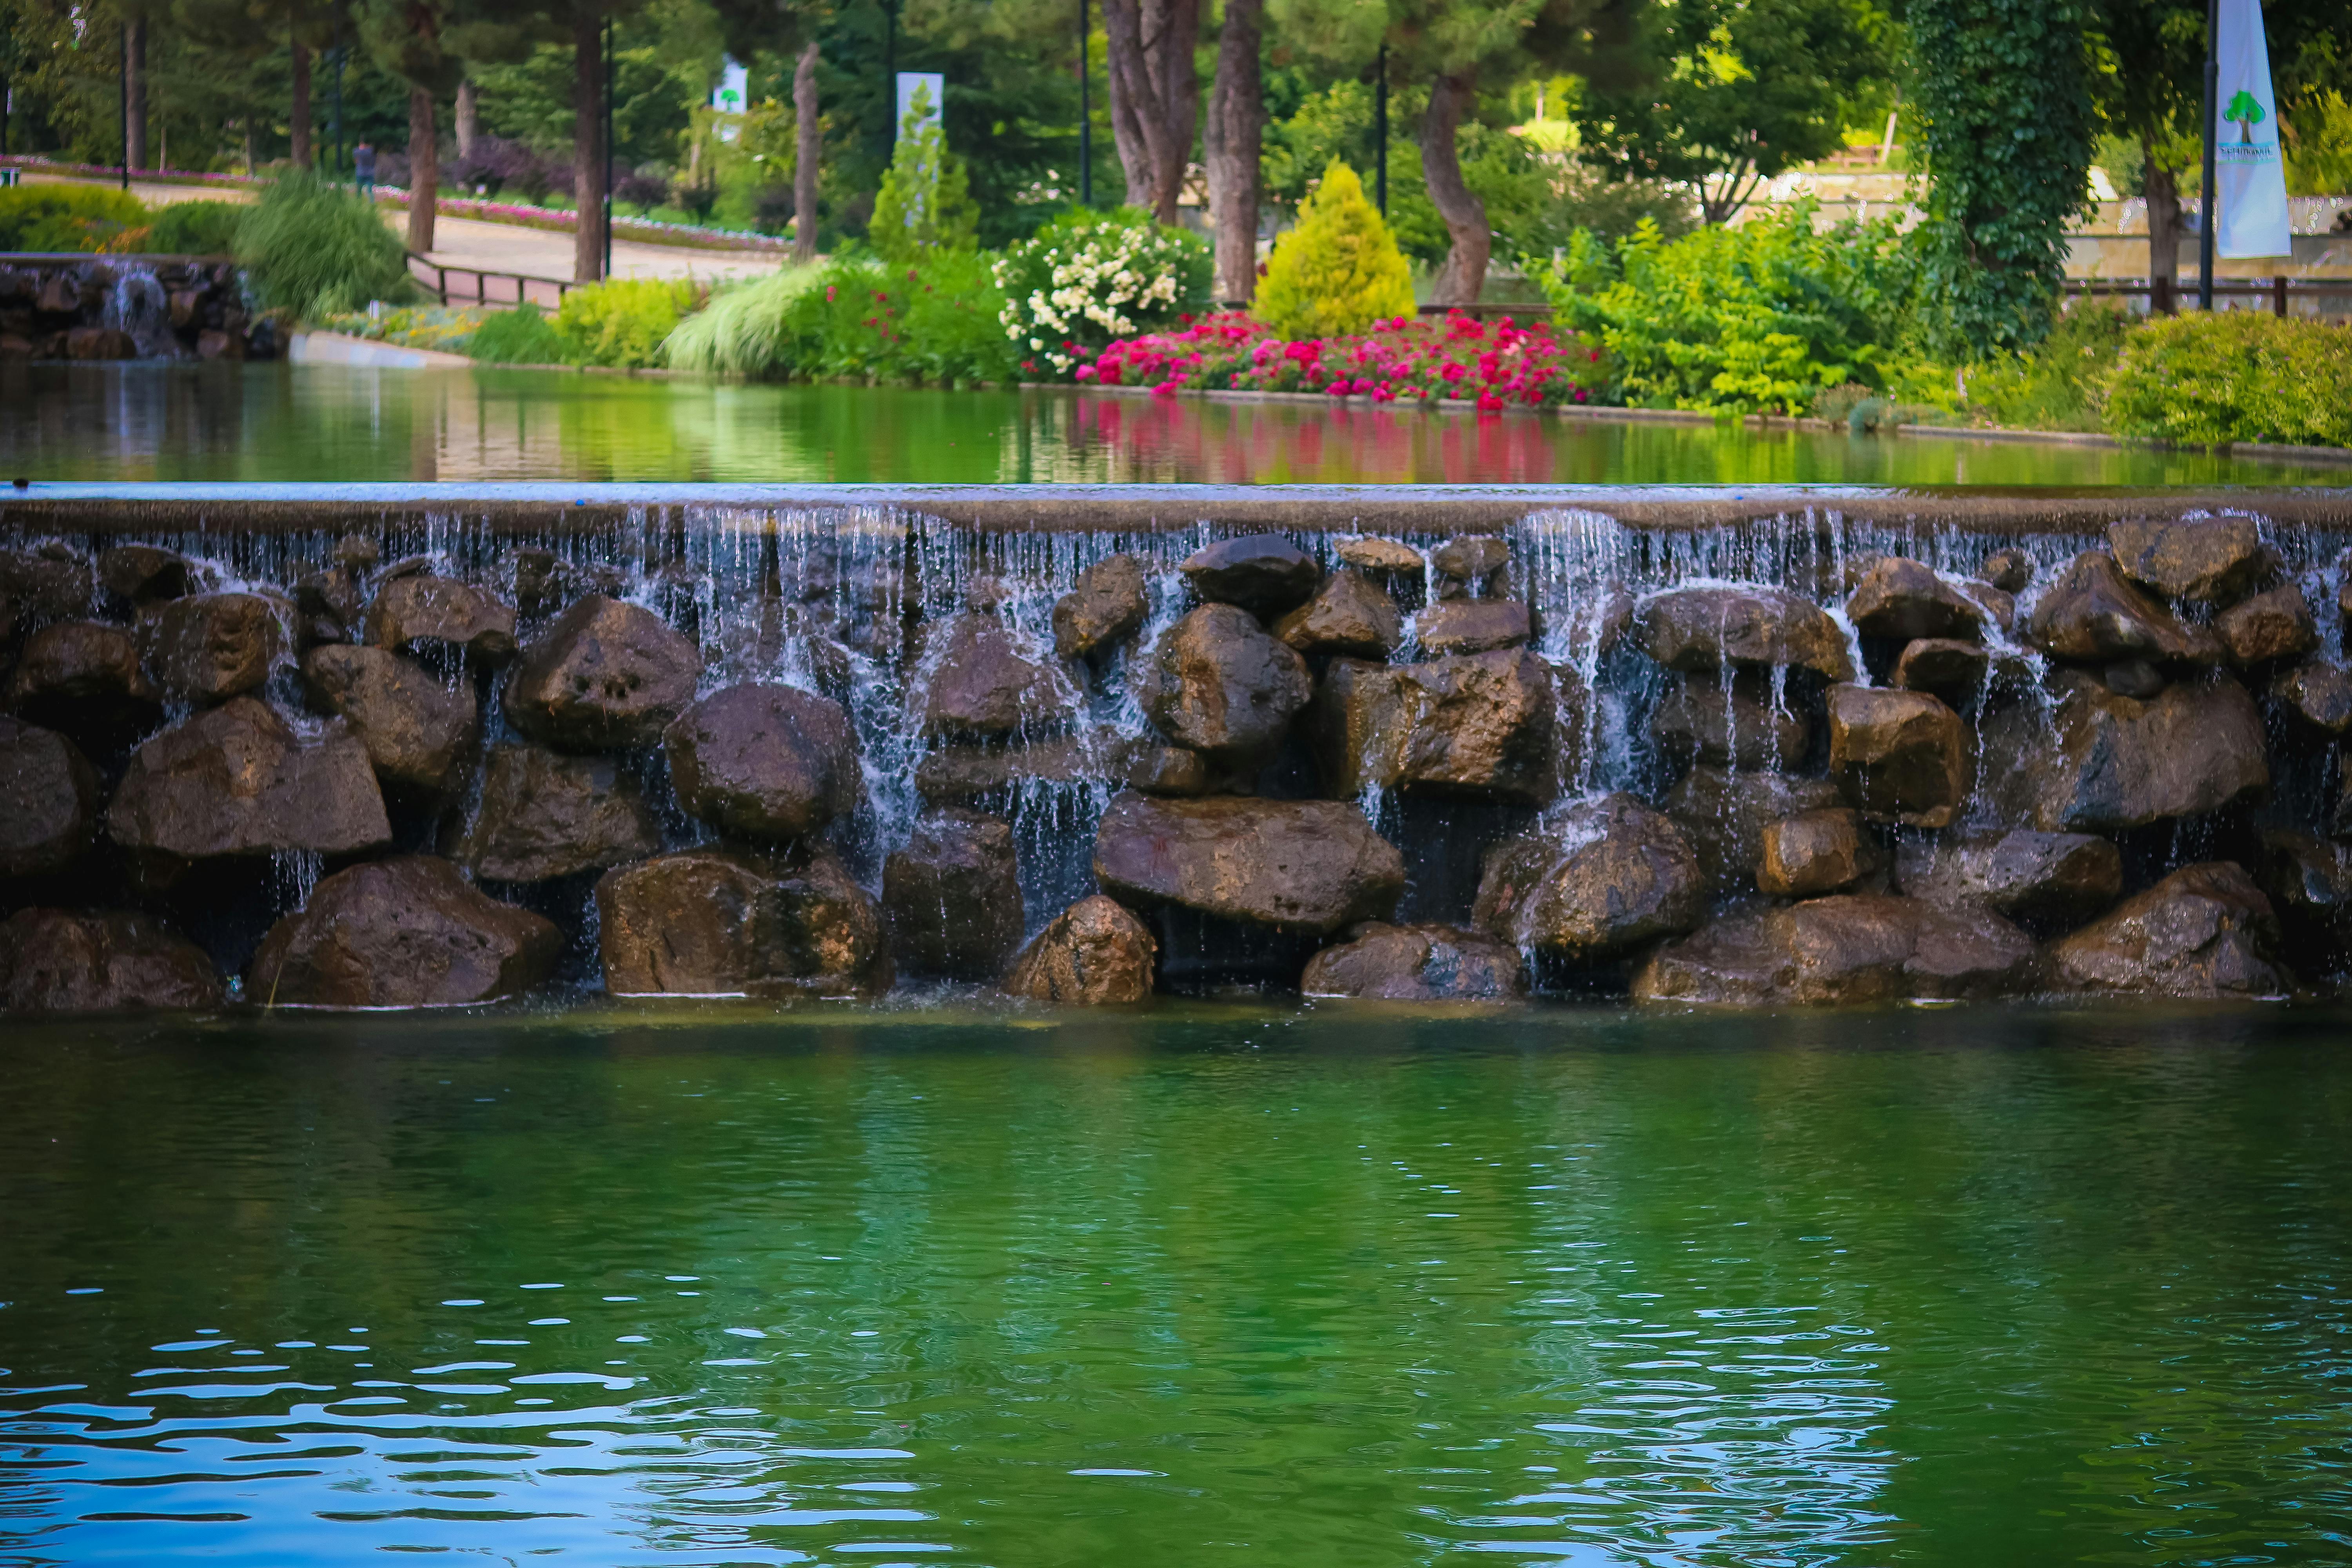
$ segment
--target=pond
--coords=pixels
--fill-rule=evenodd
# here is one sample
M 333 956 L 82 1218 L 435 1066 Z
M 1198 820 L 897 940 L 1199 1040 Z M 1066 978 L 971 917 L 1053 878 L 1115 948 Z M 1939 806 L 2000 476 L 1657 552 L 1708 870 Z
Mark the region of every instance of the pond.
M 10 1026 L 0 1087 L 0 1559 L 14 1563 L 358 1563 L 381 1551 L 602 1564 L 1404 1564 L 2250 1563 L 2341 1561 L 2352 1512 L 2351 1060 L 2335 1012 L 1932 1009 L 1728 1020 L 1566 1008 L 1455 1016 L 1191 1004 L 1135 1016 L 698 1008 Z
M 263 480 L 737 480 L 925 482 L 1820 483 L 2007 486 L 2344 484 L 2347 468 L 2052 443 L 1763 431 L 1710 425 L 1598 422 L 1523 413 L 1494 416 L 1353 407 L 1146 399 L 1063 391 L 958 392 L 822 385 L 763 385 L 517 370 L 383 370 L 322 365 L 0 365 L 0 477 L 47 479 Z

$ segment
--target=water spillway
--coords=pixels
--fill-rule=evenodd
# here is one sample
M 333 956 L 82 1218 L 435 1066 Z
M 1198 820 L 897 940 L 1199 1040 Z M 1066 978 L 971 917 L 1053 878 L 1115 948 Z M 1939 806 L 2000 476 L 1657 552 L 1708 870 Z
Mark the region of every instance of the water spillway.
M 1629 995 L 1655 1004 L 1767 1005 L 2072 993 L 2273 996 L 2327 984 L 2352 934 L 2352 833 L 2336 742 L 2352 726 L 2352 678 L 2340 662 L 2352 491 L 1947 495 L 1875 491 L 556 487 L 40 487 L 0 499 L 0 644 L 6 655 L 0 999 L 12 1008 L 456 1005 L 519 995 L 744 994 L 809 1003 L 994 992 L 1064 1005 L 1244 989 L 1399 1000 Z

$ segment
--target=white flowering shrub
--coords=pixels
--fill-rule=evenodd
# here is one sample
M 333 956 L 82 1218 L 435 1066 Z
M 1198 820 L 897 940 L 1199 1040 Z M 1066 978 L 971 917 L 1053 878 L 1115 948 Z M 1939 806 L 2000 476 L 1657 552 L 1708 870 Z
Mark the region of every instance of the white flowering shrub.
M 1026 371 L 1065 374 L 1111 341 L 1177 323 L 1207 306 L 1213 266 L 1209 242 L 1189 231 L 1159 226 L 1138 209 L 1127 208 L 1109 213 L 1075 212 L 1044 227 L 1034 237 L 995 259 L 993 276 L 1006 300 L 1000 318 Z

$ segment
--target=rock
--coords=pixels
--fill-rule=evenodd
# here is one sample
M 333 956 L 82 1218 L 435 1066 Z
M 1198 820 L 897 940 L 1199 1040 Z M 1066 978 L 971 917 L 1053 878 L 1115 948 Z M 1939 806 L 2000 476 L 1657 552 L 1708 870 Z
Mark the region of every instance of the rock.
M 2307 727 L 2332 736 L 2342 736 L 2352 728 L 2352 674 L 2332 660 L 2315 659 L 2281 671 L 2272 681 L 2268 692 L 2274 702 Z
M 1304 602 L 1311 595 L 1322 574 L 1314 561 L 1287 539 L 1273 534 L 1257 534 L 1219 542 L 1192 553 L 1180 567 L 1196 595 L 1202 602 L 1234 605 L 1266 620 Z
M 347 725 L 334 720 L 312 739 L 301 738 L 277 710 L 253 697 L 237 697 L 154 736 L 134 752 L 104 820 L 110 837 L 127 848 L 184 859 L 298 851 L 344 856 L 388 842 L 390 828 L 367 749 Z
M 2263 833 L 2259 883 L 2298 950 L 2325 967 L 2343 968 L 2345 938 L 2352 930 L 2352 847 L 2300 830 L 2269 830 Z
M 279 602 L 254 593 L 222 593 L 194 595 L 169 602 L 143 625 L 146 658 L 163 689 L 173 697 L 199 704 L 218 702 L 261 686 L 288 641 Z
M 479 738 L 479 711 L 471 684 L 450 685 L 410 661 L 380 647 L 331 644 L 311 647 L 299 665 L 310 700 L 321 710 L 344 719 L 363 744 L 383 784 L 437 799 L 450 795 L 461 785 Z
M 1433 924 L 1404 926 L 1370 922 L 1351 930 L 1345 943 L 1318 952 L 1307 966 L 1299 985 L 1306 995 L 1402 1001 L 1498 1001 L 1525 994 L 1525 967 L 1516 949 L 1460 928 Z
M 344 641 L 352 628 L 361 624 L 364 611 L 365 596 L 358 570 L 349 565 L 338 564 L 303 575 L 295 584 L 294 595 L 298 615 L 301 617 L 305 638 L 310 641 Z
M 1372 536 L 1342 541 L 1336 548 L 1336 556 L 1342 564 L 1391 582 L 1421 583 L 1426 574 L 1426 562 L 1419 550 L 1397 541 Z
M 733 836 L 761 841 L 790 839 L 819 832 L 835 819 L 854 812 L 864 793 L 856 734 L 845 710 L 827 698 L 782 685 L 745 684 L 727 688 L 700 700 L 669 726 L 664 740 L 678 803 L 685 810 Z
M 1672 821 L 1628 795 L 1615 794 L 1570 805 L 1536 827 L 1487 850 L 1472 917 L 1475 924 L 1519 949 L 1539 951 L 1582 967 L 1615 959 L 1657 939 L 1690 931 L 1705 917 L 1706 903 L 1706 876 L 1686 837 Z
M 1736 910 L 1655 952 L 1633 976 L 1636 1000 L 1718 1005 L 1822 1005 L 1995 996 L 2016 993 L 2032 985 L 2036 973 L 2034 942 L 1988 909 L 1939 907 L 1890 895 L 1844 894 L 1776 909 Z
M 1892 639 L 1980 639 L 1986 617 L 1985 608 L 1924 563 L 1904 557 L 1889 557 L 1879 560 L 1865 573 L 1849 599 L 1846 616 L 1864 637 Z
M 1144 564 L 1132 554 L 1118 553 L 1099 561 L 1080 574 L 1073 589 L 1055 603 L 1051 616 L 1057 655 L 1066 658 L 1090 658 L 1129 638 L 1144 626 L 1149 607 Z
M 1020 952 L 1003 983 L 1003 989 L 1010 994 L 1041 1002 L 1081 1005 L 1119 1005 L 1143 1001 L 1151 994 L 1158 945 L 1145 923 L 1113 900 L 1097 894 L 1079 900 L 1053 921 Z
M 40 875 L 66 869 L 89 847 L 101 792 L 99 775 L 74 743 L 63 734 L 13 719 L 0 717 L 0 879 Z
M 2269 568 L 2270 562 L 2252 519 L 2242 517 L 2217 517 L 2173 521 L 2130 520 L 2111 524 L 2107 534 L 2112 556 L 2125 575 L 2165 597 L 2209 605 L 2225 604 L 2247 593 Z
M 1224 796 L 1170 800 L 1129 793 L 1115 797 L 1097 831 L 1094 869 L 1102 889 L 1134 908 L 1171 905 L 1293 933 L 1327 935 L 1360 921 L 1388 918 L 1404 889 L 1405 873 L 1400 852 L 1373 831 L 1355 805 L 1332 801 L 1285 801 Z
M 1816 809 L 1841 807 L 1846 804 L 1837 785 L 1825 779 L 1799 778 L 1781 773 L 1734 772 L 1705 764 L 1695 766 L 1664 799 L 1663 807 L 1685 835 L 1716 896 L 1724 896 L 1749 889 L 1761 855 L 1764 830 L 1770 823 Z
M 2222 656 L 2220 643 L 2208 629 L 2187 626 L 2132 584 L 2106 552 L 2094 550 L 2076 556 L 2042 591 L 2027 619 L 2024 637 L 2032 646 L 2054 658 L 2090 665 L 2142 658 L 2171 663 L 2217 664 Z
M 1491 536 L 1463 536 L 1449 541 L 1436 548 L 1428 558 L 1439 577 L 1440 598 L 1486 597 L 1495 593 L 1511 557 L 1507 541 Z
M 1756 879 L 1760 892 L 1775 897 L 1805 899 L 1845 889 L 1878 870 L 1883 861 L 1877 845 L 1864 827 L 1859 812 L 1841 806 L 1806 812 L 1766 826 Z
M 643 607 L 593 595 L 576 601 L 532 641 L 508 679 L 504 711 L 518 731 L 543 743 L 565 751 L 597 752 L 653 745 L 668 724 L 691 703 L 702 664 L 695 645 Z
M 552 921 L 490 898 L 471 886 L 450 861 L 415 855 L 357 865 L 320 880 L 300 910 L 280 919 L 265 936 L 248 971 L 247 994 L 258 1005 L 353 1008 L 446 1006 L 479 1004 L 525 993 L 549 979 L 563 943 Z
M 486 662 L 502 662 L 516 654 L 517 610 L 488 592 L 449 578 L 420 574 L 397 577 L 380 587 L 365 620 L 365 640 L 373 646 L 404 651 L 432 644 L 452 648 Z
M 2191 997 L 2278 994 L 2293 984 L 2274 954 L 2282 931 L 2271 903 L 2237 863 L 2215 860 L 2185 867 L 2116 908 L 2105 918 L 2059 941 L 2049 950 L 2053 980 L 2066 989 Z
M 635 776 L 606 757 L 573 757 L 534 745 L 508 744 L 490 751 L 478 797 L 449 850 L 452 859 L 478 877 L 504 882 L 537 882 L 636 860 L 658 851 L 661 837 Z
M 1910 641 L 1898 658 L 1892 676 L 1893 685 L 1905 689 L 1931 692 L 1956 705 L 1981 689 L 1990 658 L 1980 643 L 1956 639 L 1925 638 Z
M 1389 595 L 1361 573 L 1343 569 L 1326 577 L 1310 602 L 1284 615 L 1272 628 L 1276 637 L 1303 654 L 1337 654 L 1373 659 L 1385 659 L 1402 641 L 1402 614 Z
M 1843 631 L 1823 609 L 1796 594 L 1774 586 L 1688 586 L 1652 595 L 1637 603 L 1633 632 L 1642 648 L 1660 663 L 1685 673 L 1712 673 L 1727 665 L 1736 668 L 1793 667 L 1811 670 L 1832 681 L 1852 680 L 1854 668 Z
M 1228 792 L 1235 781 L 1232 772 L 1187 749 L 1163 744 L 1156 739 L 1123 737 L 1106 730 L 1047 738 L 1004 746 L 953 745 L 934 749 L 917 764 L 917 792 L 930 805 L 950 805 L 1041 784 L 1106 782 L 1151 794 L 1194 795 Z
M 1905 895 L 1940 904 L 1978 902 L 2012 918 L 2081 921 L 2109 908 L 2122 894 L 2122 857 L 2114 843 L 2093 835 L 2013 829 L 1969 835 L 1957 839 L 1909 839 L 1901 846 L 1896 858 L 1896 879 Z
M 1737 767 L 1775 769 L 1802 763 L 1810 742 L 1810 727 L 1803 713 L 1786 704 L 1758 697 L 1736 684 L 1728 689 L 1720 682 L 1684 679 L 1671 682 L 1652 715 L 1649 731 L 1663 756 L 1678 767 L 1695 761 Z
M 694 849 L 607 872 L 596 886 L 600 945 L 607 991 L 616 994 L 772 994 L 830 997 L 877 995 L 887 990 L 893 975 L 881 911 L 828 850 L 808 850 L 778 860 L 723 850 Z
M 1202 754 L 1181 747 L 1158 745 L 1148 741 L 1126 740 L 1118 742 L 1114 756 L 1123 758 L 1110 776 L 1121 785 L 1150 795 L 1190 796 L 1225 792 L 1232 781 Z
M 2032 581 L 2034 570 L 2032 561 L 2021 551 L 2007 549 L 1993 552 L 1985 559 L 1980 570 L 1981 577 L 1996 589 L 2010 595 L 2021 593 Z
M 1524 650 L 1504 650 L 1402 667 L 1336 658 L 1328 669 L 1310 714 L 1310 729 L 1321 775 L 1329 795 L 1353 800 L 1374 787 L 1543 805 L 1552 798 L 1558 784 L 1557 691 L 1545 662 Z
M 2100 672 L 2100 683 L 2116 695 L 2143 701 L 2149 700 L 2161 694 L 2168 683 L 2162 672 L 2149 660 L 2134 658 L 2109 664 Z
M 1528 607 L 1519 601 L 1494 599 L 1442 600 L 1424 608 L 1413 618 L 1413 635 L 1422 658 L 1438 658 L 1509 648 L 1525 644 L 1532 635 Z
M 1294 717 L 1306 707 L 1314 690 L 1304 660 L 1297 651 L 1268 636 L 1248 612 L 1228 604 L 1211 604 L 1192 611 L 1167 632 L 1133 678 L 1138 700 L 1147 718 L 1170 740 L 1226 764 L 1263 759 L 1280 747 Z
M 2050 717 L 2046 725 L 2037 704 L 2021 703 L 1993 715 L 1981 730 L 1982 773 L 1999 807 L 2011 819 L 2049 831 L 2108 832 L 2212 811 L 2267 793 L 2269 774 L 2262 718 L 2243 688 L 2226 675 L 2174 683 L 2147 702 L 2118 696 L 2081 672 L 2061 670 L 2049 677 Z
M 27 639 L 6 687 L 5 706 L 26 720 L 108 748 L 151 730 L 163 715 L 159 693 L 145 675 L 135 639 L 122 628 L 85 621 L 58 621 L 41 627 Z
M 1957 713 L 1936 697 L 1920 692 L 1837 684 L 1827 692 L 1832 774 L 1851 802 L 1870 820 L 1933 827 L 1948 826 L 1966 800 L 1970 784 L 1969 736 Z
M 0 552 L 0 641 L 49 621 L 81 618 L 90 615 L 94 592 L 91 563 L 63 544 L 52 542 L 31 549 Z
M 2243 668 L 2298 658 L 2317 648 L 2320 643 L 2315 621 L 2300 588 L 2292 583 L 2248 597 L 2220 613 L 2212 626 L 2231 663 Z
M 0 1011 L 11 1014 L 102 1012 L 132 1009 L 202 1009 L 218 1006 L 224 994 L 219 976 L 205 952 L 146 916 L 125 912 L 76 913 L 56 909 L 32 908 L 17 910 L 0 924 Z
M 995 616 L 967 612 L 952 618 L 942 634 L 941 648 L 930 669 L 921 700 L 922 731 L 925 737 L 970 740 L 1000 738 L 1019 733 L 1045 733 L 1066 725 L 1076 692 L 1060 672 L 1029 652 L 1017 634 Z
M 138 606 L 182 597 L 196 590 L 206 575 L 204 568 L 177 552 L 152 545 L 124 544 L 109 548 L 97 558 L 97 577 L 102 587 Z
M 919 820 L 909 842 L 887 859 L 881 898 L 897 963 L 913 973 L 968 981 L 992 980 L 1001 974 L 1021 942 L 1024 921 L 1012 824 L 1001 818 L 966 812 L 947 812 Z
M 1955 584 L 1958 591 L 1980 610 L 1987 625 L 1997 628 L 2006 637 L 2014 633 L 2016 603 L 2013 595 L 1982 581 L 1962 580 Z
M 129 332 L 119 329 L 91 326 L 69 328 L 67 333 L 67 356 L 77 361 L 109 362 L 131 360 L 138 357 L 136 342 Z

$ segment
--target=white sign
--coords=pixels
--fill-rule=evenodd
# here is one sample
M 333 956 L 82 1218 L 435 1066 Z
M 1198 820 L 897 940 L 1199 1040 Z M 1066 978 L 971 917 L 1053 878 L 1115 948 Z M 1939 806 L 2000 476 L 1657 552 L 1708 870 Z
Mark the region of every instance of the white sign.
M 715 110 L 728 113 L 739 114 L 746 110 L 748 97 L 748 67 L 730 58 L 724 58 L 721 81 L 712 92 L 710 105 Z
M 2280 257 L 2292 254 L 2291 228 L 2279 142 L 2278 119 L 2259 0 L 2219 0 L 2215 142 L 2218 255 L 2232 258 Z
M 924 126 L 940 125 L 944 89 L 944 75 L 940 73 L 899 72 L 896 76 L 896 119 L 894 122 L 894 143 L 904 131 L 908 115 L 912 112 L 919 89 L 925 94 L 926 113 L 919 123 Z

